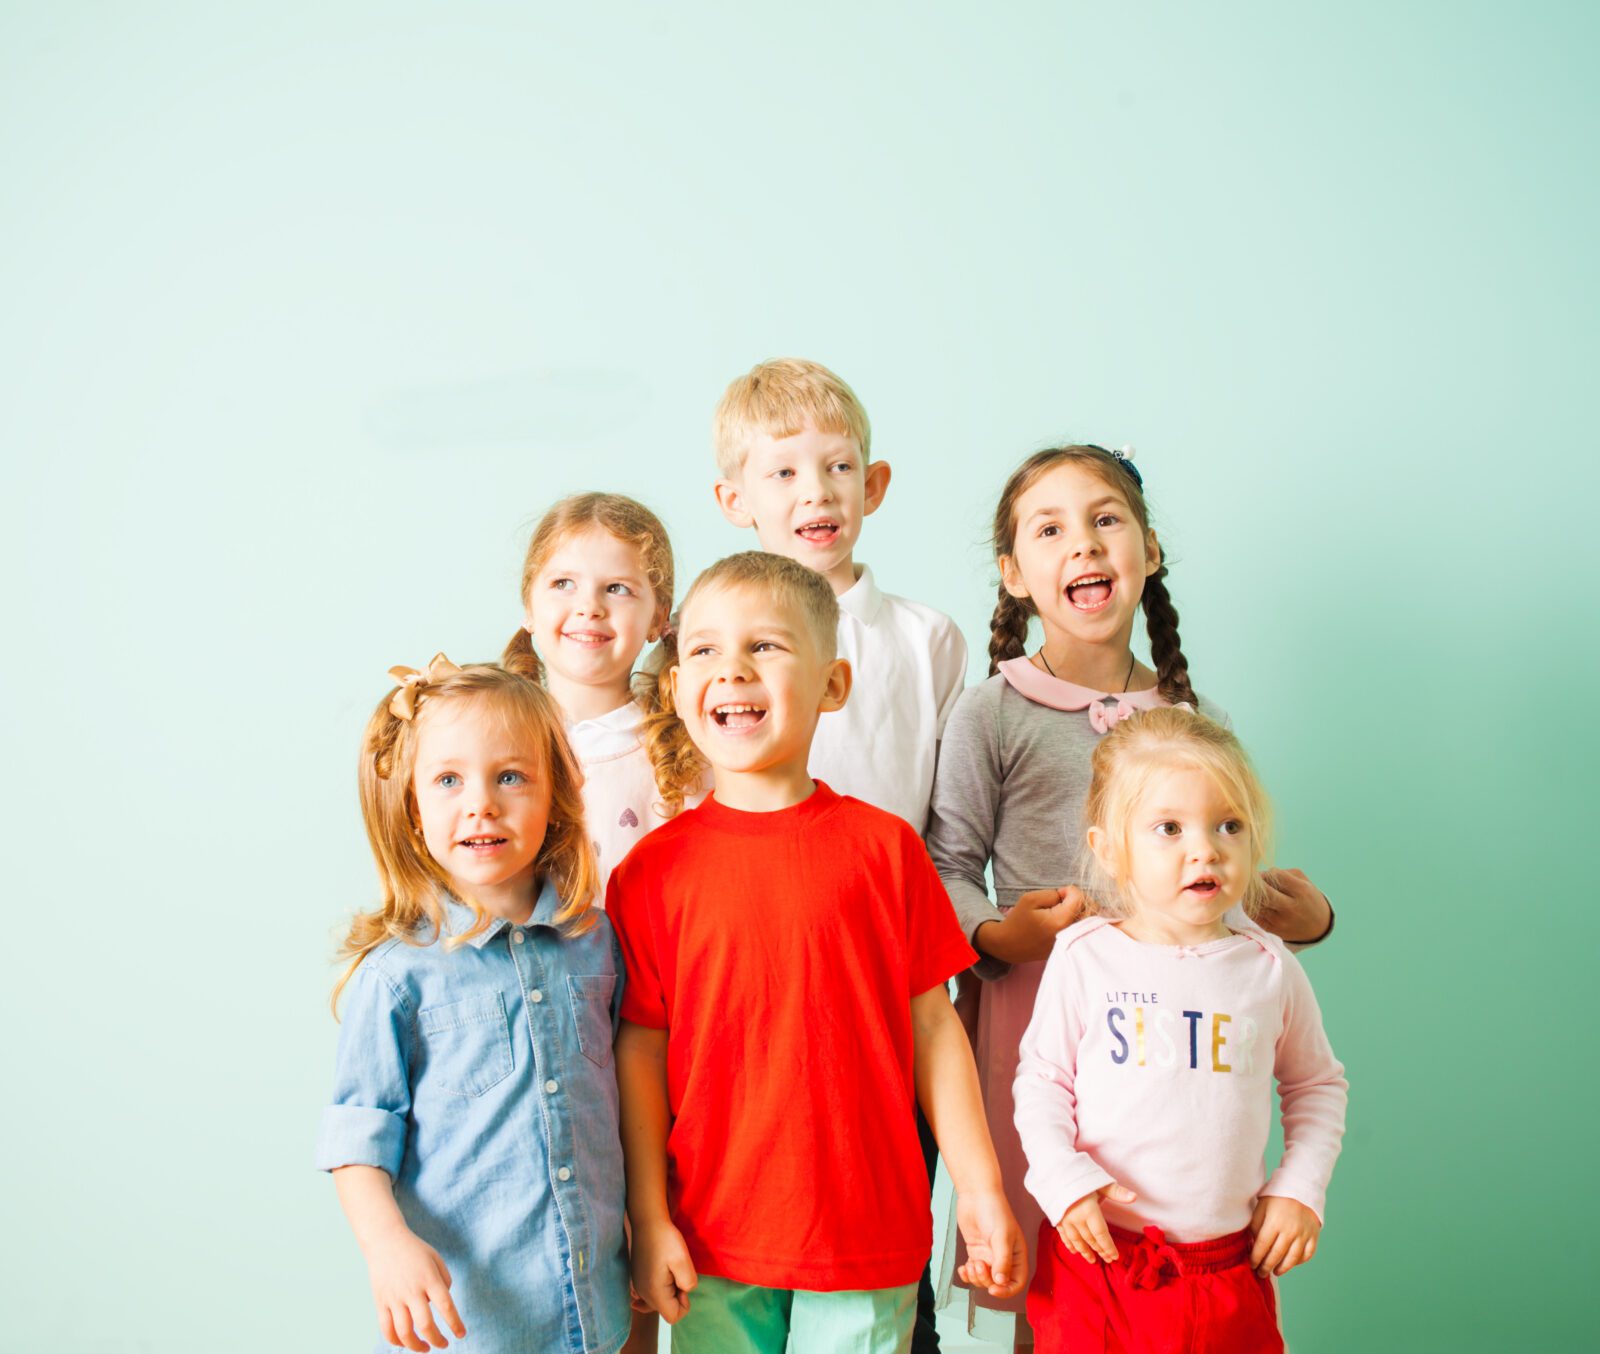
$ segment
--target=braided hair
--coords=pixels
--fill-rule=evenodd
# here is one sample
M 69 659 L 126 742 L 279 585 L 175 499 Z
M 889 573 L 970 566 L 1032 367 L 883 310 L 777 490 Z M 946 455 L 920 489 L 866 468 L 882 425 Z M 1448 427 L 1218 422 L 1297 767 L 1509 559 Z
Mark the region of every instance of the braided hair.
M 1149 513 L 1141 482 L 1129 464 L 1105 448 L 1091 444 L 1076 444 L 1042 450 L 1027 458 L 1008 478 L 997 504 L 992 527 L 992 544 L 997 560 L 1015 554 L 1016 502 L 1040 477 L 1060 464 L 1077 464 L 1092 472 L 1125 496 L 1143 531 L 1149 531 Z M 1165 561 L 1146 581 L 1141 599 L 1160 696 L 1169 703 L 1197 704 L 1178 634 L 1178 613 L 1165 582 L 1169 572 Z M 1029 622 L 1038 610 L 1031 598 L 1013 596 L 1001 583 L 990 627 L 990 676 L 995 675 L 1001 662 L 1024 655 Z

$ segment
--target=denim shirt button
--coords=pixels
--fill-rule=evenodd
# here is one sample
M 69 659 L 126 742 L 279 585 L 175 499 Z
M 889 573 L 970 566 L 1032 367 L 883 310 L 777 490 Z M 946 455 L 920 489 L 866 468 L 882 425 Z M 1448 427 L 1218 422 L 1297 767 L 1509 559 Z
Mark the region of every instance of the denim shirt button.
M 537 989 L 531 989 L 529 995 L 530 1001 L 536 1004 L 543 1001 L 543 994 L 541 990 Z
M 556 1093 L 559 1088 L 558 1080 L 550 1079 L 545 1082 L 544 1087 L 545 1091 L 550 1094 Z
M 557 1174 L 558 1179 L 564 1182 L 569 1181 L 572 1176 L 572 1170 L 568 1167 L 564 1166 L 558 1169 Z
M 525 935 L 523 931 L 518 930 L 513 932 L 513 939 L 515 944 L 521 944 L 525 942 Z

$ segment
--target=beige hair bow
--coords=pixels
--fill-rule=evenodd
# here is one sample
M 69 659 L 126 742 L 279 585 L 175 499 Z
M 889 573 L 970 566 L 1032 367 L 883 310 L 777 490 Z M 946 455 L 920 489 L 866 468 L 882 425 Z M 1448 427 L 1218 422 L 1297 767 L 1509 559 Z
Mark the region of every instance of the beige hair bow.
M 440 652 L 431 659 L 426 670 L 421 671 L 405 666 L 396 666 L 389 669 L 389 676 L 400 685 L 389 703 L 389 712 L 399 719 L 409 722 L 415 717 L 418 702 L 427 686 L 439 683 L 460 672 L 461 668 Z

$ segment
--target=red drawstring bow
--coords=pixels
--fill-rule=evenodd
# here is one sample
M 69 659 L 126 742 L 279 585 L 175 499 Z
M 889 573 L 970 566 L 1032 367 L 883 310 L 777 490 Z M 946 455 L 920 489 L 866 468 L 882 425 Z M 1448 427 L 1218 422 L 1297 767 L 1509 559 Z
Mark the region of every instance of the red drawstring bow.
M 1168 1277 L 1177 1278 L 1181 1273 L 1179 1258 L 1173 1248 L 1167 1244 L 1162 1229 L 1147 1225 L 1143 1230 L 1143 1238 L 1132 1248 L 1129 1258 L 1129 1278 L 1135 1285 L 1146 1290 L 1156 1290 Z

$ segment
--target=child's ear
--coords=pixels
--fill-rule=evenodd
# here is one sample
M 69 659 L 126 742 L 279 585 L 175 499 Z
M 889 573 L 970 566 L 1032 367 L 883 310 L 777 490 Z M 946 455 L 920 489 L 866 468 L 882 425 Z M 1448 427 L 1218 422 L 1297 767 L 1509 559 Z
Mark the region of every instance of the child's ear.
M 1155 530 L 1151 529 L 1146 531 L 1146 577 L 1154 575 L 1161 566 L 1162 560 L 1162 551 Z
M 853 675 L 849 662 L 843 659 L 834 659 L 830 665 L 821 703 L 818 710 L 824 713 L 839 710 L 846 704 L 853 682 Z
M 740 528 L 747 528 L 754 525 L 753 518 L 745 505 L 740 482 L 727 479 L 718 479 L 714 485 L 714 492 L 718 505 L 726 519 L 734 526 Z
M 1115 862 L 1110 859 L 1110 846 L 1109 837 L 1104 828 L 1092 824 L 1087 831 L 1087 842 L 1091 852 L 1102 871 L 1110 878 L 1116 878 Z
M 886 460 L 869 463 L 865 473 L 865 486 L 863 515 L 870 515 L 880 506 L 886 494 L 892 473 L 890 464 Z
M 1010 555 L 1000 555 L 997 561 L 1000 567 L 1002 585 L 1011 596 L 1027 600 L 1031 596 L 1023 583 L 1020 572 L 1015 563 L 1015 557 Z

